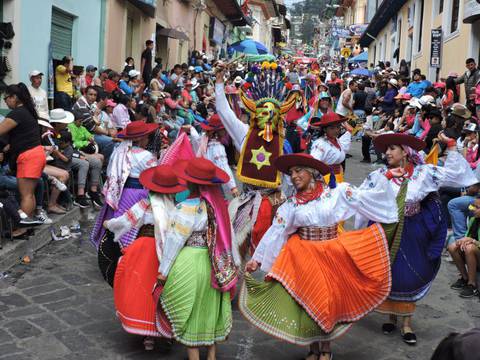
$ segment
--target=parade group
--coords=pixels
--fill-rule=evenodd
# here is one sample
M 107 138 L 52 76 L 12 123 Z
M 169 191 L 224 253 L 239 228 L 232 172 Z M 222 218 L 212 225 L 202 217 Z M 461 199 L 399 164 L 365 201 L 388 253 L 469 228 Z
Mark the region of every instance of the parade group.
M 12 110 L 0 124 L 0 133 L 7 137 L 10 170 L 19 184 L 19 234 L 35 222 L 35 188 L 45 172 L 65 185 L 73 180 L 74 204 L 86 208 L 91 202 L 100 209 L 90 237 L 98 252 L 98 262 L 103 277 L 112 286 L 117 317 L 126 332 L 144 337 L 145 350 L 153 350 L 156 338 L 170 339 L 186 346 L 189 360 L 200 359 L 200 348 L 207 347 L 207 360 L 216 359 L 216 344 L 227 340 L 233 326 L 232 302 L 236 301 L 243 316 L 261 331 L 292 344 L 310 347 L 306 360 L 332 360 L 331 342 L 346 333 L 355 323 L 374 310 L 387 316 L 379 330 L 386 334 L 398 333 L 406 344 L 415 346 L 417 339 L 412 322 L 417 302 L 427 295 L 440 268 L 442 252 L 448 248 L 461 277 L 451 286 L 464 297 L 477 296 L 476 273 L 480 258 L 478 182 L 475 171 L 478 160 L 478 114 L 480 110 L 480 72 L 468 59 L 466 75 L 450 74 L 448 78 L 431 85 L 417 68 L 410 72 L 402 62 L 397 70 L 383 63 L 363 74 L 333 60 L 306 64 L 282 57 L 273 62 L 212 61 L 196 51 L 188 64 L 177 64 L 170 72 L 152 64 L 148 41 L 139 72 L 129 57 L 122 73 L 89 65 L 83 74 L 73 74 L 73 59 L 67 57 L 57 68 L 55 107 L 51 112 L 40 87 L 43 73 L 31 72 L 32 87 L 21 84 L 9 86 L 4 99 Z M 376 154 L 378 164 L 358 188 L 343 180 L 350 144 L 362 140 L 363 162 L 371 163 L 371 154 Z M 50 195 L 48 210 L 57 214 L 65 211 L 61 194 L 66 186 Z M 438 193 L 447 187 L 459 190 L 446 207 Z M 463 217 L 448 213 L 454 201 L 464 203 Z M 460 83 L 465 83 L 467 105 L 459 103 Z M 454 232 L 446 239 L 450 221 Z

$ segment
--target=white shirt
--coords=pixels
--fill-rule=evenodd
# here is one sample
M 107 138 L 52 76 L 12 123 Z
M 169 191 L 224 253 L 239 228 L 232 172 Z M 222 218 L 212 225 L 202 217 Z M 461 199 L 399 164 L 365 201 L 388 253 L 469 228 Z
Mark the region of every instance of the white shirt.
M 354 103 L 353 94 L 351 90 L 347 89 L 341 93 L 336 109 L 336 113 L 342 116 L 348 116 L 351 112 L 351 110 L 346 108 L 343 104 L 343 100 L 344 98 L 346 93 L 349 92 L 350 94 L 350 99 L 348 104 L 350 108 L 352 108 Z
M 28 86 L 28 89 L 33 100 L 34 101 L 37 112 L 41 113 L 45 113 L 47 114 L 49 113 L 48 102 L 47 94 L 45 90 L 40 87 L 39 88 L 35 88 L 31 86 Z
M 340 149 L 334 145 L 324 137 L 321 137 L 315 140 L 312 144 L 311 154 L 314 158 L 323 162 L 329 165 L 337 165 L 342 163 L 345 159 L 346 153 L 350 150 L 351 142 L 351 134 L 348 130 L 344 134 L 337 139 L 340 146 Z

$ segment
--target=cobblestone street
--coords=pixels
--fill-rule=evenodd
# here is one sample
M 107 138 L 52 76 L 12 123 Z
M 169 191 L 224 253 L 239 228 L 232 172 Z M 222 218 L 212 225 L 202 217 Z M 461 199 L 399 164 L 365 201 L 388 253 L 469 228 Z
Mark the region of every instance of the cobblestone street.
M 88 240 L 88 234 L 84 233 L 79 239 L 53 242 L 36 253 L 30 265 L 16 265 L 0 282 L 0 360 L 113 359 L 182 359 L 186 357 L 185 349 L 176 344 L 170 351 L 160 345 L 152 352 L 144 352 L 141 337 L 130 335 L 123 331 L 114 313 L 112 290 L 103 280 L 98 269 L 95 251 Z M 457 278 L 454 265 L 445 260 L 431 291 L 419 304 L 414 322 L 418 340 L 417 346 L 410 347 L 403 343 L 398 331 L 390 336 L 383 335 L 380 330 L 383 318 L 377 314 L 371 314 L 356 324 L 350 332 L 333 345 L 334 358 L 341 360 L 380 360 L 429 359 L 438 342 L 451 331 L 463 331 L 474 326 L 480 326 L 480 303 L 478 298 L 465 300 L 458 297 L 457 293 L 449 288 L 449 284 Z M 234 318 L 234 327 L 229 340 L 218 347 L 218 359 L 273 359 L 277 360 L 299 359 L 307 353 L 306 349 L 284 343 L 259 332 L 245 321 L 235 305 Z M 354 157 L 348 161 L 347 179 L 357 185 L 373 167 L 359 163 L 359 143 L 354 143 Z M 82 224 L 84 230 L 93 223 L 84 212 Z

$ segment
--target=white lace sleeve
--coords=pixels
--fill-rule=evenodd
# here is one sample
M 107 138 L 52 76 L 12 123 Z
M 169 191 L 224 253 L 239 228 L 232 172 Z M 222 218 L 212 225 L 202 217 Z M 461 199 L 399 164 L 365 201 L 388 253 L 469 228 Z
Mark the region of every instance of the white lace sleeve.
M 356 215 L 358 220 L 355 225 L 361 225 L 360 219 L 369 220 L 376 222 L 387 223 L 393 223 L 398 221 L 398 213 L 395 193 L 386 177 L 377 172 L 375 177 L 370 179 L 368 182 L 357 188 L 346 183 L 339 183 L 334 192 L 340 192 L 335 206 L 335 210 L 338 214 L 340 220 L 346 220 L 352 216 Z
M 235 147 L 237 151 L 241 151 L 243 142 L 246 137 L 248 130 L 248 125 L 244 123 L 239 119 L 237 118 L 235 114 L 231 108 L 225 95 L 224 86 L 223 84 L 216 84 L 215 87 L 216 109 L 219 115 L 226 130 L 232 139 Z
M 435 192 L 438 188 L 446 186 L 457 187 L 467 187 L 479 182 L 467 161 L 460 153 L 454 150 L 448 150 L 447 158 L 443 167 L 436 167 L 428 164 L 428 175 L 425 179 L 427 183 L 426 186 L 435 188 Z
M 343 135 L 338 138 L 338 143 L 339 141 L 340 146 L 344 152 L 348 152 L 350 150 L 351 142 L 351 133 L 348 131 L 346 131 Z
M 252 258 L 261 264 L 261 270 L 268 272 L 271 268 L 286 241 L 287 241 L 289 236 L 296 230 L 293 226 L 294 212 L 293 202 L 291 200 L 287 200 L 284 204 L 279 207 L 271 226 L 264 235 L 261 240 Z

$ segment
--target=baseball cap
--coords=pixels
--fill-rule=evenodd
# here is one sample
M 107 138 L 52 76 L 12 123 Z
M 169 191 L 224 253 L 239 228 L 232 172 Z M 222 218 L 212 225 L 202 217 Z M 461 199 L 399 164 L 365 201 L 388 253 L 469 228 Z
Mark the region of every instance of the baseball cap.
M 130 78 L 132 78 L 136 77 L 140 75 L 140 72 L 134 69 L 133 69 L 129 71 L 128 74 Z
M 29 78 L 36 76 L 43 76 L 44 74 L 38 70 L 32 70 L 29 74 Z
M 87 72 L 92 71 L 97 71 L 97 67 L 96 67 L 92 65 L 88 65 L 86 68 L 86 70 Z

